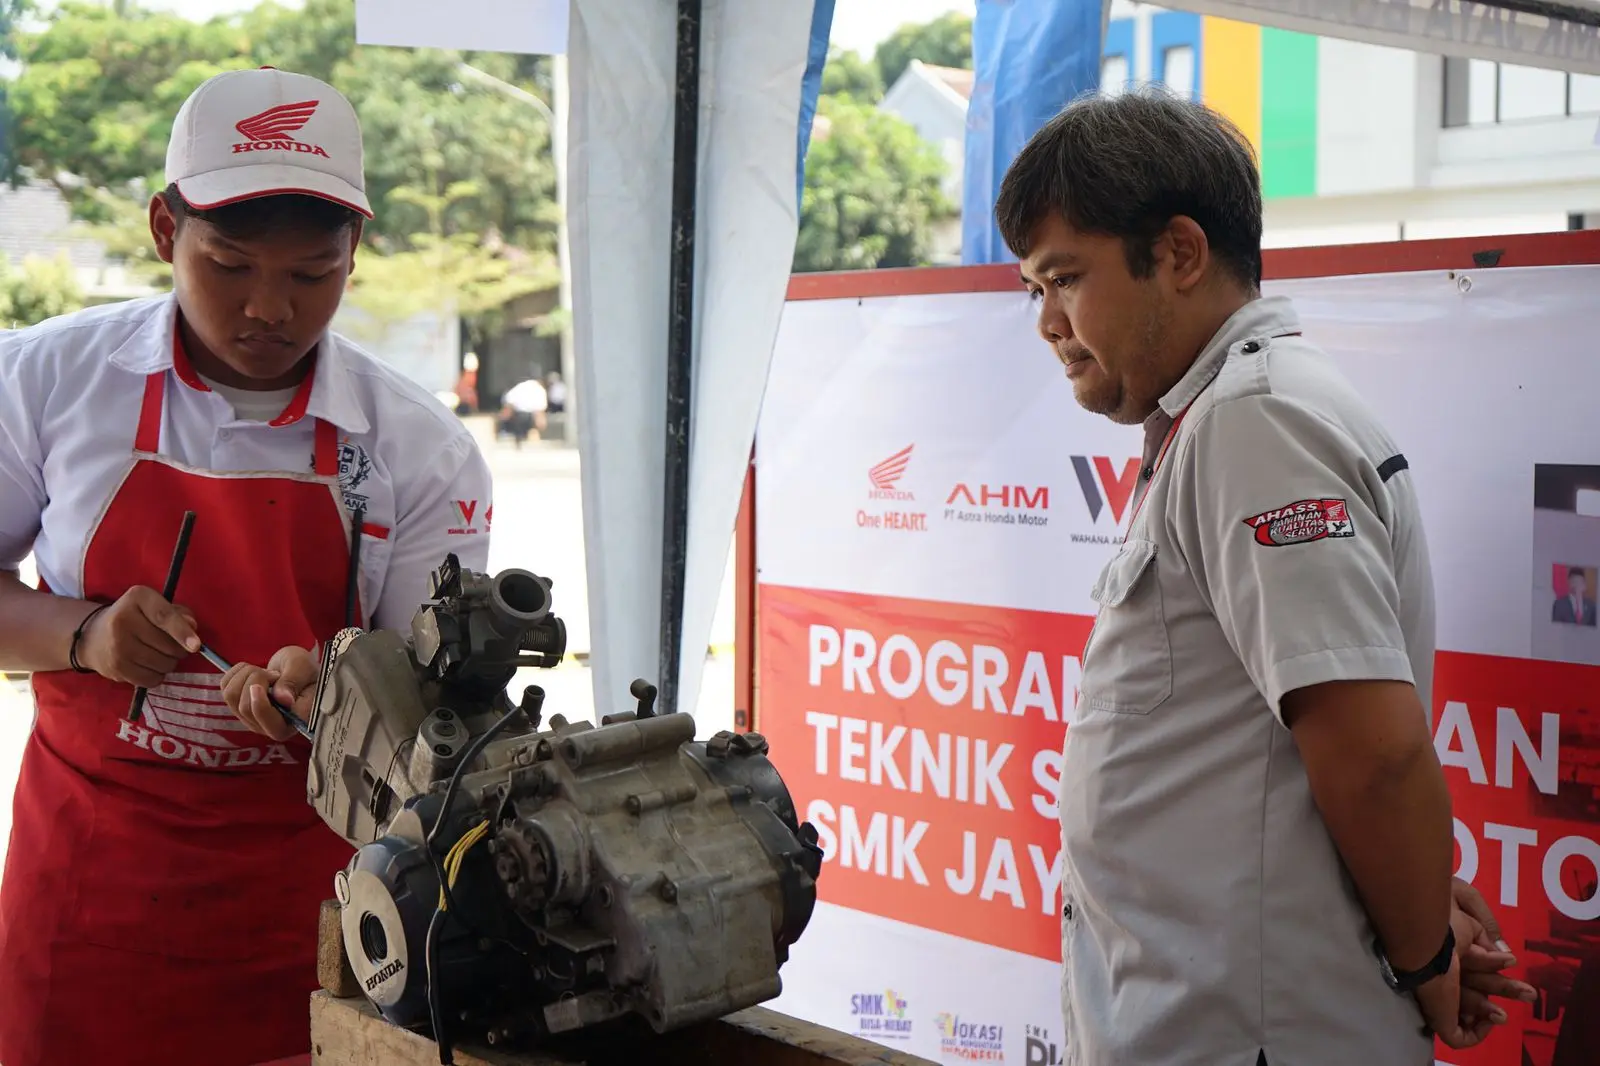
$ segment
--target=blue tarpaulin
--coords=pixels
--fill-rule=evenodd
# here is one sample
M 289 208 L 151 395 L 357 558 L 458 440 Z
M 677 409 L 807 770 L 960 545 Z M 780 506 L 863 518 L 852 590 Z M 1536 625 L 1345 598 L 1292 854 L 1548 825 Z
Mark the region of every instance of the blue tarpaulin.
M 1006 169 L 1030 137 L 1075 96 L 1099 86 L 1105 0 L 978 0 L 973 35 L 975 81 L 968 112 L 965 150 L 962 261 L 968 265 L 1011 261 L 1011 256 L 993 222 L 993 205 Z
M 807 66 L 802 85 L 797 164 L 797 203 L 803 202 L 805 163 L 819 97 L 829 45 L 835 0 L 816 0 L 813 10 Z

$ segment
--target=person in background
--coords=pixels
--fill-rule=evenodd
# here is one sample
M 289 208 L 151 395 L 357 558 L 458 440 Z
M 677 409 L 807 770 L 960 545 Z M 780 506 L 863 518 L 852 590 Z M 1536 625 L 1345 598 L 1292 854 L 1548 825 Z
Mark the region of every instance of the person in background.
M 546 389 L 550 414 L 562 413 L 566 410 L 567 386 L 559 371 L 551 371 L 547 377 Z
M 513 386 L 502 399 L 502 407 L 497 426 L 497 434 L 510 436 L 519 450 L 530 435 L 537 441 L 547 425 L 548 395 L 544 385 L 536 378 L 528 378 Z
M 309 1052 L 308 997 L 316 987 L 318 910 L 352 851 L 305 801 L 309 746 L 268 703 L 267 690 L 308 720 L 320 645 L 347 626 L 404 628 L 429 591 L 428 576 L 452 551 L 473 570 L 487 565 L 490 473 L 468 429 L 431 395 L 329 329 L 353 269 L 368 206 L 359 122 L 349 102 L 325 82 L 263 68 L 223 73 L 202 83 L 177 111 L 166 158 L 166 186 L 148 205 L 154 250 L 172 267 L 173 293 L 84 310 L 0 337 L 0 669 L 31 672 L 36 719 L 23 754 L 0 898 L 0 1061 L 7 1066 L 246 1066 Z M 197 517 L 172 603 L 161 592 L 186 511 Z M 25 587 L 16 570 L 33 553 L 40 587 Z M 224 674 L 199 654 L 203 643 L 234 666 Z M 129 720 L 136 685 L 149 689 L 138 720 Z
M 477 354 L 468 352 L 463 359 L 463 368 L 454 391 L 457 399 L 455 414 L 464 417 L 478 411 L 478 380 L 479 362 Z
M 1037 309 L 1038 327 L 1086 410 L 1144 430 L 1144 460 L 1126 536 L 1092 588 L 1100 610 L 1083 656 L 1077 711 L 1066 736 L 1058 808 L 1063 831 L 1062 988 L 1069 1062 L 1081 1066 L 1433 1066 L 1435 1034 L 1453 1048 L 1477 1045 L 1506 1014 L 1487 994 L 1532 998 L 1533 990 L 1498 973 L 1512 962 L 1475 890 L 1453 879 L 1452 803 L 1429 729 L 1435 622 L 1431 571 L 1416 491 L 1404 455 L 1367 405 L 1304 331 L 1288 299 L 1262 296 L 1260 175 L 1248 143 L 1223 117 L 1195 102 L 1155 90 L 1076 101 L 1043 127 L 1010 165 L 994 214 Z

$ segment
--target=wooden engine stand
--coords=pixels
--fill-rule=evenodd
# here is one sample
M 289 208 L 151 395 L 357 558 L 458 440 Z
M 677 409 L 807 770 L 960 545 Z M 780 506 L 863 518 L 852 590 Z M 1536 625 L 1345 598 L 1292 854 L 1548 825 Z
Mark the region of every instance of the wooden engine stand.
M 458 1046 L 453 1055 L 457 1066 L 936 1066 L 925 1059 L 758 1007 L 667 1034 L 617 1039 L 573 1053 L 526 1052 L 511 1053 L 469 1045 Z M 313 1066 L 438 1066 L 438 1048 L 432 1040 L 384 1021 L 361 994 L 345 951 L 337 902 L 330 900 L 322 904 L 319 933 L 318 974 L 322 990 L 313 994 L 310 1009 Z

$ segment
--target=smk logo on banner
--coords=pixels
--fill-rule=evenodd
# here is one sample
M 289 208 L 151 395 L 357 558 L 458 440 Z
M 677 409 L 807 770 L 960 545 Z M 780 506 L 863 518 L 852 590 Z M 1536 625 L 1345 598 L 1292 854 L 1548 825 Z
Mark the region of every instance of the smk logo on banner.
M 869 482 L 868 499 L 875 504 L 915 504 L 915 495 L 900 485 L 909 468 L 915 444 L 910 444 L 868 468 L 867 474 Z M 875 508 L 857 510 L 856 524 L 859 528 L 903 532 L 928 532 L 927 513 L 901 507 Z
M 851 1014 L 856 1020 L 856 1035 L 878 1041 L 889 1040 L 902 1041 L 910 1039 L 912 1032 L 912 1023 L 908 1016 L 908 1002 L 890 989 L 880 993 L 855 994 L 851 996 Z
M 969 1021 L 956 1013 L 940 1012 L 934 1021 L 939 1032 L 941 1058 L 966 1062 L 1004 1062 L 1003 1026 Z

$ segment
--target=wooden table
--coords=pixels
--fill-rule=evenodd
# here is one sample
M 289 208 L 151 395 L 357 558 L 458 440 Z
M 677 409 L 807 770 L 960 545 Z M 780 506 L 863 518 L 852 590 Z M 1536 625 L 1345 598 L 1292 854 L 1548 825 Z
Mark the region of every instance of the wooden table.
M 928 1060 L 763 1008 L 757 1007 L 671 1033 L 609 1038 L 560 1050 L 514 1054 L 473 1046 L 458 1047 L 454 1054 L 456 1066 L 936 1066 Z M 311 1005 L 312 1055 L 262 1066 L 438 1066 L 438 1050 L 431 1040 L 384 1022 L 363 998 L 338 998 L 324 990 L 313 994 Z

